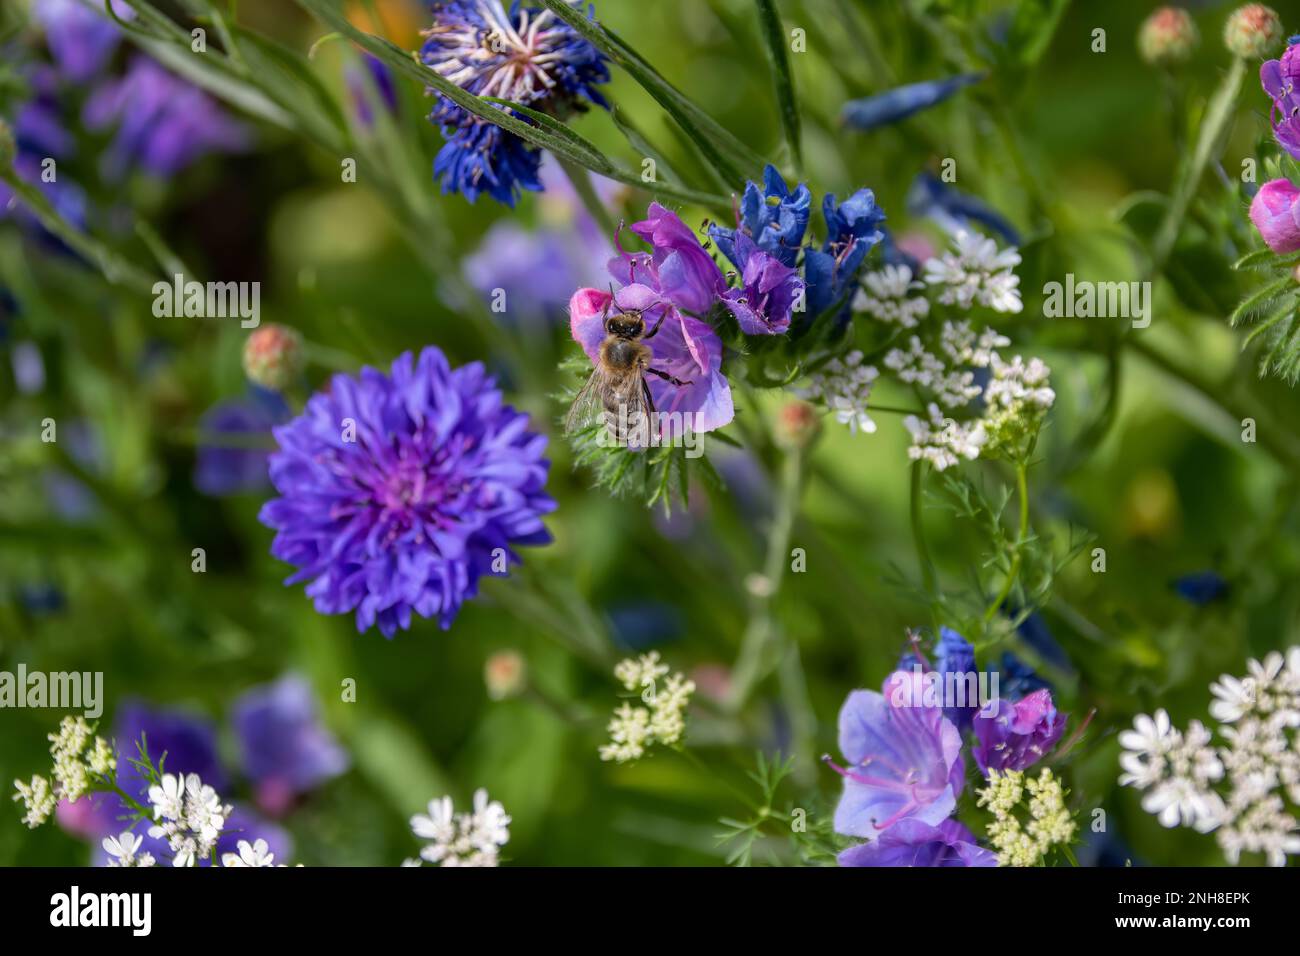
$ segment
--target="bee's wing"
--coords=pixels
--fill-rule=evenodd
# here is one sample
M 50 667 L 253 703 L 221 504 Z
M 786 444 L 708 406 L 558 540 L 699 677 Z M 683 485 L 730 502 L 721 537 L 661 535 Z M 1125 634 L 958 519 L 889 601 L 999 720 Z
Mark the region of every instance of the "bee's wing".
M 566 417 L 564 433 L 568 434 L 581 430 L 596 421 L 603 411 L 600 386 L 602 374 L 601 369 L 595 368 L 574 400 Z

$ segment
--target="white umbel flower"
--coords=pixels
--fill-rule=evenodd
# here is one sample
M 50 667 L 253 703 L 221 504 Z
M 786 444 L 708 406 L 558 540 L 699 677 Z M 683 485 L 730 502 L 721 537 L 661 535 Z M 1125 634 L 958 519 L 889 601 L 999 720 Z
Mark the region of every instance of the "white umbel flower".
M 490 799 L 486 790 L 481 788 L 474 793 L 472 812 L 455 812 L 451 798 L 446 796 L 432 800 L 428 805 L 428 814 L 413 815 L 410 822 L 414 834 L 428 842 L 419 855 L 423 860 L 441 866 L 496 867 L 499 861 L 499 848 L 508 842 L 511 819 L 499 802 Z M 402 866 L 418 866 L 420 861 L 406 860 Z
M 945 416 L 938 406 L 932 403 L 927 408 L 928 420 L 923 420 L 913 415 L 904 417 L 903 424 L 912 437 L 912 443 L 908 450 L 909 459 L 927 461 L 937 470 L 942 471 L 959 463 L 962 458 L 972 460 L 978 457 L 986 439 L 983 422 L 964 424 Z
M 809 377 L 809 385 L 799 393 L 808 400 L 821 402 L 834 416 L 838 422 L 848 427 L 853 432 L 875 433 L 877 426 L 869 414 L 869 401 L 872 389 L 880 373 L 875 367 L 864 364 L 864 354 L 855 349 L 842 359 L 833 359 Z
M 266 840 L 258 838 L 251 845 L 248 841 L 240 840 L 237 844 L 238 853 L 226 853 L 222 855 L 222 866 L 228 868 L 274 867 L 274 854 L 270 852 Z
M 953 250 L 925 262 L 925 283 L 939 290 L 939 302 L 968 310 L 976 304 L 1005 313 L 1017 313 L 1023 310 L 1018 287 L 1019 279 L 1012 270 L 1022 261 L 1016 248 L 999 249 L 992 239 L 966 231 L 959 231 L 954 237 Z
M 924 290 L 924 284 L 916 280 L 910 267 L 901 265 L 885 265 L 882 269 L 864 274 L 862 286 L 856 294 L 853 305 L 854 311 L 866 313 L 881 321 L 910 329 L 916 327 L 920 320 L 929 314 L 930 302 L 922 295 L 913 297 L 912 292 Z
M 128 830 L 116 837 L 110 836 L 102 840 L 103 849 L 111 858 L 107 865 L 111 867 L 132 867 L 136 868 L 151 867 L 155 865 L 154 857 L 149 852 L 138 853 L 143 842 L 143 838 Z
M 172 865 L 178 867 L 196 866 L 198 860 L 210 856 L 233 808 L 223 803 L 212 787 L 204 784 L 197 774 L 191 773 L 183 778 L 178 775 L 163 774 L 158 784 L 149 787 L 148 796 L 154 811 L 155 824 L 148 830 L 150 837 L 167 839 L 173 854 Z

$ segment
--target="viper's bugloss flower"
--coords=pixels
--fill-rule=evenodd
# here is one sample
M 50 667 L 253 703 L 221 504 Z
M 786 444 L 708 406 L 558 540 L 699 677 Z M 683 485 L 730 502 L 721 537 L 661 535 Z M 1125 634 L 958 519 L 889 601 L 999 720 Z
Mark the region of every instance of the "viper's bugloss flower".
M 1141 25 L 1137 40 L 1138 51 L 1143 60 L 1151 65 L 1164 66 L 1179 64 L 1187 61 L 1199 42 L 1199 33 L 1194 22 L 1186 10 L 1178 7 L 1166 6 L 1155 10 Z
M 924 706 L 923 676 L 897 671 L 886 680 L 883 693 L 861 690 L 849 694 L 839 714 L 839 745 L 849 767 L 835 768 L 844 778 L 844 792 L 833 817 L 836 832 L 874 841 L 897 822 L 908 819 L 935 826 L 952 814 L 965 777 L 960 734 L 938 706 Z
M 204 156 L 216 152 L 240 152 L 248 146 L 252 137 L 246 128 L 230 118 L 210 95 L 145 56 L 135 57 L 122 78 L 100 84 L 87 103 L 82 118 L 89 129 L 97 131 L 115 128 L 113 140 L 102 158 L 104 178 L 118 181 L 137 168 L 159 177 L 171 177 Z
M 930 219 L 951 236 L 970 231 L 973 224 L 983 225 L 1003 238 L 1008 245 L 1019 246 L 1021 242 L 1019 233 L 1008 220 L 986 203 L 943 182 L 938 176 L 922 171 L 913 181 L 906 199 L 908 215 Z
M 1300 159 L 1300 45 L 1294 39 L 1281 58 L 1266 61 L 1261 67 L 1260 74 L 1261 84 L 1272 100 L 1270 119 L 1276 142 L 1294 158 Z
M 789 328 L 795 308 L 801 303 L 805 290 L 804 281 L 793 266 L 785 264 L 761 248 L 745 233 L 737 233 L 732 244 L 737 264 L 740 268 L 742 287 L 727 290 L 720 299 L 736 319 L 742 331 L 750 335 L 764 335 L 781 334 Z
M 720 249 L 742 272 L 749 257 L 738 254 L 735 248 L 735 236 L 746 233 L 759 248 L 787 266 L 795 266 L 810 216 L 811 192 L 805 184 L 799 184 L 795 190 L 791 191 L 777 169 L 769 164 L 764 171 L 764 184 L 761 188 L 753 180 L 747 183 L 738 211 L 739 221 L 735 229 L 712 225 L 708 231 Z
M 435 0 L 430 4 L 435 23 L 424 32 L 425 42 L 419 53 L 423 62 L 452 83 L 473 94 L 511 101 L 561 118 L 592 103 L 607 106 L 596 86 L 610 79 L 605 57 L 568 25 L 547 11 L 513 1 L 508 11 L 499 0 Z M 436 93 L 437 105 L 429 119 L 441 126 L 447 142 L 436 158 L 434 169 L 444 193 L 459 192 L 472 202 L 483 192 L 512 207 L 522 189 L 539 190 L 540 151 L 514 135 L 464 110 L 446 97 Z
M 33 18 L 42 28 L 51 54 L 61 73 L 74 84 L 86 83 L 96 76 L 112 56 L 121 40 L 120 27 L 107 15 L 102 2 L 86 3 L 81 0 L 35 0 L 32 9 Z M 135 10 L 122 0 L 113 0 L 113 13 L 125 22 L 135 18 Z
M 978 676 L 975 665 L 974 646 L 951 628 L 941 627 L 940 636 L 934 649 L 935 670 L 944 677 L 944 686 L 966 686 L 966 675 L 972 675 L 972 679 Z M 979 701 L 969 694 L 965 706 L 945 706 L 943 710 L 945 717 L 953 723 L 963 734 L 970 729 L 973 717 L 979 708 Z M 956 685 L 949 685 L 948 676 L 953 676 Z
M 991 717 L 977 712 L 972 723 L 977 742 L 972 749 L 977 766 L 986 777 L 990 771 L 1023 770 L 1045 756 L 1058 741 L 1064 729 L 1067 715 L 1057 712 L 1049 690 L 1037 690 L 1013 704 L 1004 698 L 998 701 L 996 711 Z
M 232 707 L 231 724 L 239 743 L 244 773 L 254 783 L 257 803 L 267 813 L 277 815 L 289 808 L 295 799 L 346 771 L 349 762 L 347 754 L 320 720 L 317 704 L 309 682 L 295 675 L 288 675 L 273 683 L 253 688 L 239 697 Z
M 1269 248 L 1277 254 L 1286 254 L 1300 250 L 1300 209 L 1297 205 L 1300 190 L 1286 179 L 1276 179 L 1262 185 L 1251 202 L 1249 214 L 1252 221 Z
M 543 456 L 547 438 L 528 430 L 527 416 L 502 403 L 502 395 L 479 362 L 452 369 L 440 350 L 430 345 L 416 359 L 407 351 L 393 362 L 390 375 L 367 366 L 356 376 L 336 374 L 327 391 L 311 397 L 302 415 L 273 432 L 281 449 L 270 457 L 270 478 L 281 496 L 265 503 L 258 518 L 277 532 L 271 550 L 276 557 L 300 568 L 285 583 L 309 582 L 306 591 L 321 614 L 354 613 L 359 632 L 376 625 L 387 638 L 410 626 L 412 613 L 437 619 L 448 629 L 464 601 L 477 593 L 478 579 L 519 561 L 513 547 L 550 542 L 541 517 L 556 507 L 545 491 L 549 463 Z
M 700 319 L 725 292 L 725 279 L 713 259 L 676 214 L 653 202 L 646 220 L 633 224 L 632 231 L 652 245 L 653 253 L 622 251 L 608 262 L 610 274 L 623 285 L 614 294 L 594 288 L 579 289 L 570 300 L 570 331 L 594 364 L 599 360 L 599 348 L 606 335 L 603 318 L 609 308 L 641 312 L 648 332 L 657 329 L 654 335 L 643 340 L 653 353 L 652 367 L 687 384 L 679 386 L 656 375 L 645 376 L 657 412 L 690 414 L 694 432 L 705 432 L 727 425 L 735 415 L 729 384 L 721 372 L 722 342 L 712 326 Z
M 904 819 L 888 828 L 877 841 L 858 845 L 843 851 L 838 855 L 838 865 L 845 867 L 997 867 L 997 854 L 979 847 L 972 832 L 957 820 L 947 819 L 935 826 L 913 819 Z
M 1009 699 L 1019 699 L 1037 690 L 1045 689 L 1050 690 L 1052 685 L 1040 676 L 1033 668 L 1011 652 L 1004 652 L 997 667 L 1000 692 Z
M 897 122 L 945 101 L 961 89 L 982 79 L 984 74 L 965 74 L 938 80 L 920 82 L 898 87 L 873 96 L 847 102 L 842 109 L 841 120 L 844 125 L 859 130 L 868 130 Z
M 1224 41 L 1230 52 L 1239 57 L 1253 59 L 1265 56 L 1281 42 L 1286 35 L 1280 18 L 1274 10 L 1260 3 L 1249 3 L 1233 11 L 1225 24 Z
M 856 289 L 858 272 L 867 254 L 884 237 L 880 225 L 885 219 L 885 215 L 876 204 L 872 190 L 863 187 L 842 204 L 838 203 L 834 194 L 828 194 L 823 201 L 823 212 L 828 232 L 821 249 L 808 248 L 805 253 L 805 279 L 807 287 L 807 309 L 813 317 L 819 316 L 837 302 L 843 302 L 839 315 L 846 316 L 851 306 L 851 293 Z

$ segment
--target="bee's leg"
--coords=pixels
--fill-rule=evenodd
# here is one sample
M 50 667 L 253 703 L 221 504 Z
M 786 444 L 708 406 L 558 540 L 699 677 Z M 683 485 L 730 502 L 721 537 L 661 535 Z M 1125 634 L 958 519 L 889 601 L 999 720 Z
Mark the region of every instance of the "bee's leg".
M 643 340 L 653 338 L 654 336 L 659 330 L 667 316 L 669 310 L 665 309 L 661 314 L 654 326 L 643 338 Z
M 683 381 L 663 371 L 648 366 L 645 371 L 678 387 L 694 384 L 693 381 Z

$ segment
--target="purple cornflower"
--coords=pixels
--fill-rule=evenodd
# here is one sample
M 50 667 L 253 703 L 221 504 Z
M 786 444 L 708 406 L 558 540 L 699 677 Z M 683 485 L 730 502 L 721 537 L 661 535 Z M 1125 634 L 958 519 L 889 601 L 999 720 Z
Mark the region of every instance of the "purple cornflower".
M 976 715 L 973 722 L 976 743 L 972 749 L 977 766 L 987 778 L 990 770 L 1022 770 L 1038 761 L 1057 743 L 1065 727 L 1066 715 L 1056 711 L 1049 689 L 1032 692 L 1014 704 L 1004 699 L 998 701 L 998 708 L 993 716 Z
M 860 130 L 868 130 L 897 122 L 938 104 L 949 98 L 961 89 L 982 79 L 984 74 L 965 74 L 940 80 L 920 82 L 894 88 L 873 96 L 848 102 L 843 106 L 842 121 L 846 126 Z
M 764 171 L 764 184 L 762 188 L 752 181 L 748 182 L 738 210 L 739 223 L 735 229 L 712 225 L 709 231 L 717 246 L 742 271 L 749 257 L 737 253 L 734 245 L 736 236 L 743 233 L 748 235 L 759 248 L 787 266 L 795 266 L 810 216 L 811 192 L 802 182 L 792 193 L 775 166 L 768 165 Z
M 899 821 L 910 819 L 934 826 L 952 814 L 965 779 L 960 734 L 939 707 L 923 706 L 924 690 L 918 674 L 897 671 L 885 682 L 884 693 L 861 690 L 850 693 L 839 714 L 839 746 L 849 765 L 846 769 L 831 764 L 844 778 L 844 791 L 834 816 L 834 828 L 838 833 L 875 840 Z
M 1264 61 L 1260 71 L 1261 84 L 1274 103 L 1269 114 L 1276 142 L 1294 158 L 1300 160 L 1300 44 L 1294 36 L 1281 58 Z
M 239 741 L 245 775 L 254 782 L 257 804 L 266 812 L 276 816 L 283 813 L 298 797 L 346 771 L 348 764 L 347 754 L 320 720 L 311 686 L 301 677 L 288 675 L 273 683 L 254 688 L 237 699 L 232 709 L 231 724 Z
M 255 388 L 249 398 L 220 404 L 207 412 L 199 423 L 200 443 L 197 452 L 193 480 L 196 488 L 203 494 L 218 497 L 262 489 L 268 484 L 268 465 L 271 449 L 271 428 L 289 419 L 289 407 L 277 393 Z M 259 447 L 259 442 L 266 442 L 266 447 Z
M 508 406 L 479 362 L 452 369 L 440 350 L 430 345 L 415 359 L 408 351 L 393 361 L 390 375 L 366 366 L 357 376 L 335 375 L 327 392 L 313 395 L 301 416 L 273 431 L 281 449 L 270 458 L 270 478 L 281 496 L 264 504 L 259 520 L 277 531 L 271 553 L 300 569 L 284 583 L 310 582 L 306 590 L 321 614 L 354 613 L 359 632 L 376 625 L 387 638 L 410 626 L 412 611 L 449 628 L 464 600 L 477 594 L 478 579 L 486 574 L 503 574 L 517 559 L 513 546 L 546 544 L 550 539 L 541 517 L 556 507 L 545 491 L 549 463 L 543 456 L 547 438 L 528 430 L 528 417 Z
M 610 80 L 605 57 L 551 11 L 525 6 L 515 0 L 507 11 L 500 0 L 432 0 L 433 25 L 424 32 L 425 42 L 420 52 L 422 61 L 450 82 L 475 95 L 496 97 L 562 118 L 590 102 L 603 107 L 608 105 L 595 87 Z M 539 190 L 540 151 L 509 132 L 462 109 L 444 96 L 437 94 L 437 105 L 430 119 L 442 127 L 447 143 L 435 158 L 434 175 L 441 179 L 443 192 L 459 192 L 472 202 L 484 191 L 501 203 L 512 207 L 522 189 Z
M 101 0 L 36 0 L 32 9 L 33 18 L 43 29 L 51 55 L 64 77 L 74 84 L 83 84 L 93 79 L 112 57 L 121 39 L 120 28 L 108 17 Z M 129 21 L 135 17 L 135 10 L 120 0 L 113 0 L 113 11 L 120 19 Z
M 957 820 L 947 819 L 935 826 L 913 819 L 904 819 L 889 827 L 876 841 L 855 846 L 841 852 L 838 857 L 839 866 L 846 867 L 997 867 L 997 854 L 979 847 L 972 832 Z
M 652 368 L 685 384 L 679 385 L 653 374 L 645 376 L 657 412 L 690 414 L 694 432 L 705 432 L 727 425 L 735 415 L 729 384 L 720 371 L 723 344 L 711 325 L 689 313 L 705 315 L 725 291 L 725 278 L 694 235 L 676 215 L 654 202 L 649 208 L 649 219 L 634 224 L 631 229 L 653 246 L 653 253 L 623 253 L 610 260 L 609 272 L 623 285 L 614 295 L 596 288 L 580 288 L 570 299 L 570 332 L 594 364 L 599 360 L 599 348 L 606 335 L 604 317 L 610 309 L 640 312 L 652 336 L 644 340 L 654 354 Z
M 857 285 L 857 276 L 863 261 L 871 248 L 883 239 L 883 232 L 879 227 L 886 217 L 876 205 L 873 192 L 864 187 L 840 205 L 832 193 L 824 197 L 823 208 L 828 234 L 821 249 L 808 248 L 805 253 L 805 278 L 807 286 L 807 306 L 812 318 L 819 317 L 837 303 L 841 304 L 836 318 L 846 317 L 850 309 L 852 294 Z
M 83 120 L 88 128 L 95 131 L 116 127 L 115 137 L 102 158 L 105 179 L 117 182 L 135 167 L 160 177 L 171 177 L 210 152 L 237 152 L 247 147 L 251 138 L 245 127 L 229 118 L 211 96 L 144 56 L 133 58 L 123 78 L 100 85 L 85 106 Z

